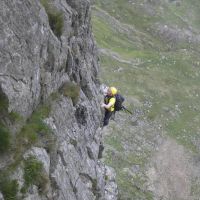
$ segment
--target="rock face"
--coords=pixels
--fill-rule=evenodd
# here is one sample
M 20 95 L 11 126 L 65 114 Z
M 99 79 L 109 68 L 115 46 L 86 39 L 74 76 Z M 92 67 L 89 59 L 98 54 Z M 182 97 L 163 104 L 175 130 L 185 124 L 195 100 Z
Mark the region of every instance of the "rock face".
M 41 102 L 45 104 L 50 95 L 56 92 L 65 82 L 73 82 L 77 84 L 80 89 L 79 100 L 75 103 L 72 98 L 61 95 L 55 100 L 51 102 L 51 109 L 48 117 L 44 121 L 52 130 L 55 141 L 51 153 L 46 149 L 38 145 L 33 145 L 26 149 L 23 154 L 23 160 L 29 156 L 33 156 L 43 164 L 44 172 L 47 178 L 47 182 L 44 194 L 40 192 L 38 186 L 34 184 L 22 195 L 20 190 L 23 186 L 23 163 L 19 164 L 18 168 L 15 172 L 11 173 L 11 178 L 18 181 L 19 190 L 17 195 L 26 199 L 33 199 L 78 200 L 105 199 L 105 166 L 98 159 L 99 146 L 101 138 L 101 132 L 98 128 L 101 120 L 101 111 L 99 107 L 98 92 L 99 94 L 98 70 L 98 66 L 96 54 L 96 50 L 91 31 L 90 16 L 90 2 L 87 0 L 64 0 L 58 1 L 19 0 L 15 1 L 9 0 L 2 0 L 0 3 L 0 88 L 1 94 L 7 98 L 8 102 L 7 111 L 17 113 L 23 117 L 24 121 L 31 116 L 33 112 Z M 19 127 L 11 130 L 13 135 L 17 134 Z M 3 167 L 9 164 L 5 162 Z
M 63 1 L 59 4 L 57 0 L 53 2 L 53 9 L 63 14 L 64 23 L 61 36 L 57 37 L 52 30 L 49 24 L 48 15 L 45 9 L 39 1 L 18 1 L 1 1 L 1 16 L 0 21 L 1 25 L 0 36 L 1 64 L 0 73 L 1 87 L 9 99 L 9 111 L 15 110 L 24 116 L 28 116 L 42 99 L 46 98 L 62 84 L 65 80 L 74 80 L 81 84 L 82 90 L 87 97 L 91 98 L 96 95 L 96 81 L 98 69 L 95 56 L 95 47 L 91 36 L 90 15 L 90 6 L 88 1 L 68 1 Z

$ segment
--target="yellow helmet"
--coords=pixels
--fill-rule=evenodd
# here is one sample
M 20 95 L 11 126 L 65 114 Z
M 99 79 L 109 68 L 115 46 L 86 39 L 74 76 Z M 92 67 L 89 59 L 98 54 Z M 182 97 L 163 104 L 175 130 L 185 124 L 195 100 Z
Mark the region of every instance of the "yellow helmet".
M 111 87 L 109 88 L 112 94 L 112 95 L 116 95 L 117 93 L 117 89 L 115 87 Z

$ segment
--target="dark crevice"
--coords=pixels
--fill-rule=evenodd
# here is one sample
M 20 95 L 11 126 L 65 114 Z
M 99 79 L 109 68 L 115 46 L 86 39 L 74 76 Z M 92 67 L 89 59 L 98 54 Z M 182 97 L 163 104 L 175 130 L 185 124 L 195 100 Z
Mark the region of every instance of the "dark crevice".
M 49 44 L 48 45 L 48 50 L 47 48 L 48 55 L 47 60 L 44 65 L 44 69 L 49 72 L 53 72 L 55 63 L 55 57 L 51 50 L 51 48 Z
M 92 177 L 85 173 L 80 173 L 80 176 L 82 179 L 84 183 L 86 179 L 87 180 L 91 182 L 92 184 L 92 192 L 94 195 L 95 197 L 96 195 L 96 199 L 99 199 L 101 197 L 100 190 L 98 186 L 97 179 L 93 179 Z
M 87 107 L 80 105 L 79 105 L 76 110 L 75 112 L 75 116 L 78 123 L 79 124 L 85 126 L 87 123 L 88 116 Z
M 67 166 L 67 164 L 64 158 L 63 152 L 59 150 L 58 151 L 58 155 L 60 155 L 61 160 L 64 166 Z
M 87 148 L 87 152 L 89 157 L 91 160 L 95 160 L 94 154 L 93 153 L 90 147 L 85 147 Z
M 0 123 L 6 124 L 6 120 L 7 121 L 6 119 L 8 118 L 8 110 L 9 102 L 8 98 L 4 92 L 3 91 L 1 85 L 0 88 Z
M 93 96 L 93 94 L 90 87 L 88 86 L 90 85 L 85 85 L 81 87 L 82 90 L 86 96 L 89 100 L 92 100 Z

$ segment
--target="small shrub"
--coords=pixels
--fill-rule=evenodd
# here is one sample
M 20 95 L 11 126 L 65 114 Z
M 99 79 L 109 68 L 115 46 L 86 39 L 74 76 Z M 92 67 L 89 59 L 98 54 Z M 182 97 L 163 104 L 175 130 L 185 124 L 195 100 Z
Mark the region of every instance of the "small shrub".
M 77 141 L 74 139 L 70 138 L 70 144 L 71 144 L 75 147 L 77 147 Z
M 46 149 L 46 151 L 50 154 L 53 150 L 54 152 L 56 141 L 56 137 L 52 134 L 50 135 L 47 136 L 49 137 L 46 137 L 43 143 L 46 144 L 42 147 Z
M 8 118 L 8 110 L 9 102 L 7 97 L 2 90 L 0 86 L 0 122 L 4 123 L 6 121 L 4 120 Z
M 49 151 L 53 148 L 54 144 L 54 139 L 52 135 L 52 130 L 46 124 L 43 120 L 48 117 L 51 110 L 51 106 L 52 98 L 51 96 L 45 103 L 46 104 L 40 104 L 27 121 L 25 125 L 22 128 L 17 134 L 15 139 L 16 139 L 14 146 L 13 144 L 14 156 L 15 160 L 20 160 L 24 151 L 30 148 L 34 145 L 36 145 L 48 149 Z
M 51 12 L 49 13 L 48 14 L 50 26 L 52 30 L 57 37 L 60 37 L 62 34 L 64 22 L 63 18 L 63 14 L 59 12 L 54 12 L 56 13 Z
M 69 97 L 72 99 L 74 105 L 75 104 L 78 102 L 80 94 L 80 86 L 77 85 L 77 84 L 69 82 L 65 82 L 67 83 L 64 83 L 60 89 L 60 91 L 64 96 Z
M 0 89 L 0 112 L 4 111 L 2 110 L 7 110 L 8 106 L 9 103 L 7 98 L 5 94 L 3 92 L 1 88 Z
M 10 140 L 11 136 L 10 138 L 10 133 L 4 126 L 0 124 L 0 153 L 4 153 L 4 152 L 8 151 L 8 150 L 10 146 Z
M 55 91 L 57 92 L 52 93 L 51 96 L 52 101 L 56 101 L 59 97 L 59 95 L 60 97 L 59 92 Z
M 154 121 L 156 117 L 156 113 L 152 111 L 153 112 L 149 112 L 147 115 L 147 117 L 150 121 Z
M 0 189 L 3 195 L 5 200 L 17 200 L 17 194 L 19 185 L 18 184 L 17 180 L 9 180 L 7 176 L 3 176 L 5 177 L 0 177 L 1 178 L 0 183 Z
M 35 144 L 36 140 L 37 142 L 38 137 L 37 132 L 35 130 L 37 125 L 33 124 L 26 124 L 22 129 L 18 136 L 19 143 L 28 145 Z
M 29 145 L 34 144 L 38 141 L 38 137 L 41 136 L 48 135 L 51 131 L 49 128 L 43 121 L 44 118 L 48 117 L 48 116 L 50 112 L 50 106 L 48 105 L 42 105 L 34 112 L 27 122 L 27 124 L 23 127 L 21 131 L 18 135 L 18 139 L 19 143 L 21 143 Z
M 24 186 L 21 190 L 24 194 L 31 185 L 35 185 L 38 186 L 39 192 L 43 192 L 46 186 L 48 180 L 43 171 L 43 164 L 34 157 L 32 156 L 31 156 L 26 160 L 24 162 L 24 182 Z
M 62 34 L 64 23 L 63 14 L 60 12 L 55 10 L 55 7 L 54 9 L 50 7 L 50 5 L 48 1 L 46 0 L 41 0 L 41 2 L 45 9 L 47 13 L 49 21 L 49 24 L 52 30 L 57 37 L 60 37 Z
M 108 181 L 109 179 L 108 175 L 105 175 L 105 181 Z
M 33 184 L 37 184 L 37 180 L 39 179 L 42 168 L 42 163 L 37 160 L 37 159 L 33 157 L 29 157 L 26 161 L 25 159 L 24 177 L 25 183 L 28 187 L 29 186 Z
M 98 192 L 97 181 L 98 180 L 94 179 L 92 181 L 92 190 L 95 195 L 98 196 Z
M 24 118 L 19 114 L 17 113 L 12 111 L 12 112 L 9 113 L 9 119 L 13 122 L 18 122 L 22 120 Z

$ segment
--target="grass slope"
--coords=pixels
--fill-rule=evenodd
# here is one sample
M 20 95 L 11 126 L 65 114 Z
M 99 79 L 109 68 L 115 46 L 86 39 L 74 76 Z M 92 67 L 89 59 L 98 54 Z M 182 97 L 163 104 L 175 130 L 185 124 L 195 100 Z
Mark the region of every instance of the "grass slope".
M 180 42 L 172 46 L 160 36 L 156 37 L 153 28 L 157 24 L 167 25 L 182 30 L 188 30 L 189 26 L 195 36 L 199 31 L 199 15 L 200 5 L 197 0 L 188 1 L 184 0 L 180 4 L 175 2 L 169 3 L 162 1 L 151 1 L 151 3 L 145 3 L 141 0 L 133 1 L 109 0 L 97 0 L 93 12 L 93 19 L 92 17 L 94 35 L 98 45 L 101 50 L 100 58 L 101 64 L 101 77 L 103 82 L 109 85 L 115 85 L 126 98 L 126 106 L 131 110 L 137 111 L 138 109 L 142 114 L 137 118 L 142 125 L 135 126 L 134 120 L 123 113 L 117 116 L 120 126 L 112 121 L 105 137 L 105 142 L 107 146 L 105 161 L 116 169 L 117 173 L 117 177 L 120 193 L 120 199 L 153 199 L 152 194 L 148 190 L 146 184 L 146 178 L 144 174 L 146 164 L 148 163 L 148 158 L 155 149 L 158 139 L 154 139 L 166 135 L 172 137 L 180 144 L 184 146 L 193 153 L 199 153 L 200 119 L 200 108 L 199 101 L 200 91 L 199 87 L 200 81 L 200 61 L 197 50 L 198 44 L 190 44 L 186 41 Z M 131 172 L 131 168 L 136 168 L 139 166 L 139 172 Z

